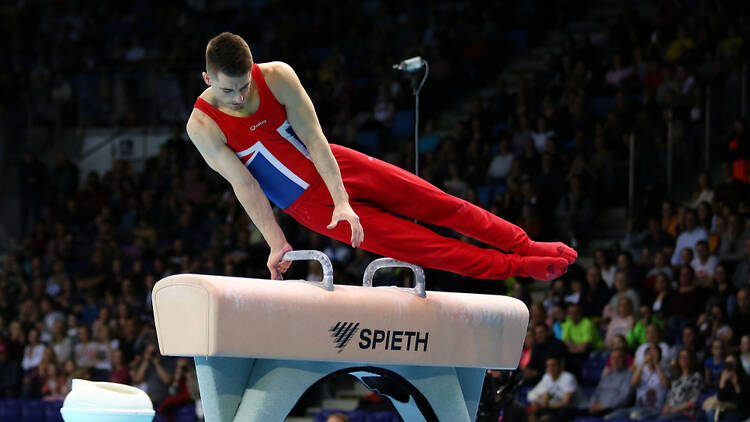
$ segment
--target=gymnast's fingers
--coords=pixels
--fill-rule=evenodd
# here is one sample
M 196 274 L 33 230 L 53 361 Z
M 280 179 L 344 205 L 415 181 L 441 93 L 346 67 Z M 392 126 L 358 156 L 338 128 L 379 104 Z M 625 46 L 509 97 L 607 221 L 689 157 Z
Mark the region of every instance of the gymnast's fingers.
M 290 267 L 291 265 L 291 261 L 281 261 L 278 266 L 279 270 L 281 273 L 285 273 Z
M 338 225 L 338 221 L 339 221 L 343 218 L 338 218 L 335 216 L 334 216 L 329 224 L 326 228 L 329 229 L 333 229 Z
M 351 245 L 354 247 L 358 247 L 363 240 L 364 235 L 363 230 L 358 218 L 353 218 L 349 221 L 352 229 Z
M 271 279 L 273 280 L 277 280 L 281 279 L 280 275 L 277 269 L 276 265 L 271 265 L 273 264 L 269 263 L 268 267 L 271 273 Z

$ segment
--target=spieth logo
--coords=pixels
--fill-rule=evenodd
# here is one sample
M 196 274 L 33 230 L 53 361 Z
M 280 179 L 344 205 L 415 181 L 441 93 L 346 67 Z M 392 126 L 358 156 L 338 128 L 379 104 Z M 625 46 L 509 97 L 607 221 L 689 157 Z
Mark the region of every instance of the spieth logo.
M 356 333 L 360 324 L 358 323 L 338 322 L 328 330 L 332 333 L 331 335 L 335 344 L 338 349 L 338 353 L 341 353 L 345 347 Z
M 372 349 L 377 349 L 379 344 L 384 350 L 401 351 L 419 351 L 426 352 L 429 338 L 429 332 L 373 329 L 365 328 L 359 329 L 360 323 L 348 322 L 338 322 L 329 329 L 335 345 L 340 354 L 346 346 L 359 330 L 359 340 L 357 344 L 361 350 Z
M 268 120 L 263 120 L 251 126 L 250 129 L 252 131 L 256 130 L 258 127 L 268 122 L 266 121 Z

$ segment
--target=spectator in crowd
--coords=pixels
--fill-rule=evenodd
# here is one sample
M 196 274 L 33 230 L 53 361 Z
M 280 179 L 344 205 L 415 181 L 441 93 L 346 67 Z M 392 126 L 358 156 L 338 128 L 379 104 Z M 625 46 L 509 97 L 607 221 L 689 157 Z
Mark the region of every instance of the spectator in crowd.
M 732 280 L 735 285 L 738 289 L 744 287 L 748 287 L 748 282 L 750 275 L 750 236 L 744 240 L 744 256 L 741 261 L 739 261 L 735 270 L 733 274 Z
M 706 202 L 702 202 L 695 207 L 698 220 L 698 225 L 704 228 L 710 234 L 709 241 L 712 237 L 713 228 L 715 224 L 714 215 L 710 203 Z
M 634 349 L 647 341 L 646 334 L 646 327 L 650 324 L 656 324 L 662 331 L 664 328 L 663 322 L 652 312 L 652 307 L 645 305 L 641 305 L 639 312 L 639 318 L 635 323 L 630 331 L 626 335 L 627 344 L 629 348 Z
M 529 326 L 534 327 L 538 325 L 547 325 L 547 313 L 542 303 L 538 302 L 534 302 L 529 306 L 530 312 L 530 319 Z
M 77 377 L 80 373 L 80 369 L 76 367 L 74 360 L 69 359 L 61 363 L 61 371 L 65 380 L 66 390 L 71 392 L 72 388 L 72 379 Z
M 541 153 L 546 152 L 547 140 L 555 134 L 554 132 L 548 129 L 546 119 L 543 117 L 538 117 L 536 124 L 536 128 L 531 133 L 531 138 L 533 139 L 535 150 Z
M 110 338 L 110 329 L 108 325 L 101 324 L 98 328 L 96 334 L 97 337 L 96 342 L 97 346 L 96 357 L 96 362 L 94 366 L 94 373 L 97 378 L 105 379 L 112 370 L 112 362 L 111 358 L 113 351 L 117 349 L 119 345 L 119 340 Z
M 626 224 L 626 235 L 623 244 L 624 249 L 628 251 L 634 256 L 642 256 L 644 251 L 653 254 L 663 254 L 664 247 L 674 245 L 674 239 L 661 228 L 658 219 L 649 217 L 647 225 L 647 230 L 639 233 L 634 233 L 635 229 L 635 220 L 630 218 Z M 664 267 L 664 260 L 660 260 L 659 268 Z
M 711 304 L 715 304 L 727 310 L 728 315 L 732 315 L 735 309 L 730 309 L 730 298 L 736 294 L 736 289 L 729 279 L 727 273 L 726 268 L 724 264 L 718 264 L 715 269 L 714 275 L 712 279 L 711 296 L 707 303 Z M 732 304 L 736 306 L 736 302 Z
M 668 307 L 670 305 L 673 293 L 671 287 L 671 280 L 663 273 L 661 273 L 656 276 L 654 283 L 654 299 L 651 306 L 651 309 L 655 315 L 659 316 L 660 319 L 664 319 L 670 315 Z
M 62 321 L 64 318 L 64 314 L 58 310 L 50 297 L 44 295 L 40 302 L 40 311 L 43 316 L 43 324 L 42 331 L 40 334 L 40 339 L 45 342 L 49 342 L 54 325 L 55 322 L 59 320 Z
M 575 278 L 570 281 L 570 292 L 564 298 L 564 303 L 575 303 L 580 305 L 583 298 L 583 284 L 581 280 L 577 278 Z
M 601 277 L 601 272 L 596 266 L 592 266 L 586 271 L 587 287 L 584 291 L 584 296 L 582 300 L 583 314 L 589 317 L 593 317 L 601 315 L 604 308 L 611 298 L 611 293 Z
M 582 316 L 580 305 L 571 302 L 568 306 L 568 317 L 562 325 L 562 340 L 566 346 L 568 351 L 567 362 L 568 368 L 574 373 L 579 373 L 580 365 L 587 359 L 590 352 L 604 346 L 596 326 L 589 318 Z
M 577 242 L 579 238 L 585 238 L 588 234 L 588 228 L 593 219 L 593 206 L 591 198 L 587 195 L 584 188 L 580 177 L 576 176 L 571 176 L 568 181 L 567 190 L 558 202 L 555 212 L 556 221 L 562 236 L 572 239 L 571 242 Z M 544 157 L 549 157 L 546 153 Z
M 62 401 L 69 390 L 66 387 L 66 378 L 59 372 L 57 364 L 53 362 L 49 362 L 44 367 L 45 369 L 43 373 L 40 372 L 44 379 L 40 391 L 42 399 L 46 401 Z
M 672 324 L 682 324 L 683 322 L 697 318 L 701 310 L 701 305 L 705 300 L 703 293 L 695 284 L 694 271 L 691 266 L 685 265 L 680 268 L 679 275 L 679 286 L 673 293 L 670 298 L 668 306 L 668 312 L 672 319 Z
M 699 172 L 697 181 L 698 183 L 698 188 L 693 192 L 692 197 L 692 206 L 695 208 L 701 203 L 705 202 L 709 204 L 713 202 L 714 192 L 712 188 L 710 183 L 708 174 L 705 172 Z
M 565 303 L 565 298 L 567 295 L 567 291 L 565 287 L 565 281 L 562 279 L 557 279 L 552 282 L 551 288 L 547 290 L 545 299 L 543 303 L 548 313 L 551 313 L 553 307 L 558 304 Z
M 709 231 L 710 233 L 708 244 L 710 253 L 716 256 L 718 255 L 719 247 L 720 242 L 722 237 L 726 232 L 726 218 L 722 215 L 717 213 L 713 215 L 713 221 Z
M 519 370 L 525 370 L 529 363 L 531 356 L 532 350 L 535 344 L 535 337 L 534 332 L 532 327 L 528 327 L 526 333 L 520 359 L 518 366 Z
M 750 415 L 750 381 L 747 374 L 742 367 L 737 357 L 730 354 L 725 359 L 718 384 L 718 392 L 717 396 L 710 397 L 703 403 L 703 407 L 707 412 L 707 419 L 710 421 L 721 420 L 743 420 Z
M 746 334 L 741 337 L 739 350 L 740 354 L 739 356 L 741 364 L 746 374 L 750 375 L 750 335 Z
M 50 364 L 57 365 L 57 359 L 54 353 L 54 349 L 50 347 L 45 347 L 43 351 L 43 355 L 38 365 L 34 367 L 24 375 L 22 383 L 22 397 L 27 398 L 40 398 L 42 395 L 42 389 L 47 379 L 47 371 Z
M 487 174 L 490 180 L 496 182 L 505 182 L 506 177 L 510 171 L 511 165 L 515 155 L 511 151 L 509 141 L 504 135 L 500 140 L 497 154 L 493 158 L 490 164 Z
M 595 264 L 599 269 L 601 273 L 601 277 L 604 281 L 609 289 L 613 289 L 614 287 L 616 268 L 610 261 L 604 249 L 597 249 L 594 256 L 595 260 Z
M 688 350 L 683 349 L 679 353 L 677 359 L 679 372 L 675 379 L 672 380 L 670 389 L 667 394 L 665 403 L 661 411 L 662 417 L 685 415 L 694 418 L 700 410 L 699 402 L 699 398 L 704 385 L 700 373 L 695 355 Z
M 550 310 L 549 315 L 549 325 L 550 325 L 555 338 L 562 340 L 562 333 L 563 335 L 562 325 L 566 319 L 566 311 L 564 305 L 561 303 L 557 303 L 552 306 L 551 312 Z
M 123 358 L 123 352 L 118 349 L 111 350 L 111 359 L 112 369 L 108 377 L 109 382 L 124 384 L 131 384 L 130 368 L 126 364 Z
M 78 339 L 77 343 L 74 347 L 74 354 L 76 366 L 89 369 L 95 366 L 98 362 L 98 355 L 100 348 L 99 343 L 91 339 L 89 326 L 82 325 L 77 328 L 78 335 Z
M 56 355 L 60 361 L 64 361 L 73 357 L 73 343 L 71 338 L 67 336 L 64 320 L 55 320 L 53 325 L 50 343 L 54 350 Z
M 18 397 L 22 374 L 20 362 L 10 359 L 8 346 L 4 343 L 0 341 L 0 398 L 5 399 Z
M 665 200 L 662 204 L 661 209 L 661 229 L 673 237 L 677 237 L 677 227 L 679 223 L 679 217 L 674 212 L 674 208 L 673 204 L 669 200 Z
M 684 231 L 681 232 L 677 238 L 675 247 L 675 251 L 671 259 L 672 265 L 679 265 L 680 252 L 685 248 L 689 248 L 695 252 L 695 247 L 698 241 L 708 241 L 708 233 L 704 228 L 697 225 L 697 215 L 695 211 L 691 209 L 686 211 L 685 221 L 686 225 Z
M 640 270 L 635 266 L 632 255 L 626 251 L 620 251 L 617 256 L 617 260 L 616 265 L 617 271 L 625 274 L 629 285 L 633 286 L 640 281 L 641 277 Z
M 700 316 L 697 321 L 700 333 L 703 338 L 717 340 L 721 342 L 725 345 L 729 345 L 732 341 L 733 334 L 731 328 L 728 324 L 724 309 L 716 303 L 708 306 L 708 311 Z
M 191 360 L 184 358 L 179 358 L 176 363 L 175 372 L 169 390 L 169 396 L 164 399 L 156 412 L 168 418 L 173 417 L 176 411 L 183 406 L 191 403 L 194 399 L 191 394 L 191 390 L 197 390 L 197 380 Z
M 618 272 L 615 277 L 615 292 L 605 308 L 602 315 L 605 320 L 611 320 L 616 314 L 620 300 L 626 298 L 630 299 L 633 309 L 638 309 L 640 306 L 640 298 L 634 289 L 630 288 L 626 273 L 622 272 Z
M 625 352 L 625 367 L 630 369 L 633 365 L 634 360 L 632 355 L 629 351 L 629 348 L 625 336 L 618 334 L 613 339 L 610 346 L 608 348 L 608 354 L 607 359 L 605 363 L 605 367 L 602 373 L 605 374 L 609 371 L 612 366 L 611 360 L 611 352 L 615 350 L 620 349 Z
M 648 286 L 653 285 L 653 282 L 649 282 L 648 280 L 655 277 L 659 274 L 665 274 L 668 279 L 673 279 L 673 274 L 672 269 L 669 265 L 665 254 L 660 250 L 654 254 L 654 258 L 653 267 L 647 272 L 646 276 L 646 280 L 644 280 L 644 286 L 648 288 Z
M 685 247 L 687 248 L 683 248 L 680 252 L 680 256 L 679 261 L 677 265 L 681 267 L 682 266 L 689 266 L 694 259 L 695 258 L 693 249 L 689 248 Z
M 12 320 L 8 326 L 8 337 L 6 345 L 7 345 L 10 359 L 19 361 L 19 364 L 24 357 L 24 351 L 27 337 L 19 320 Z
M 563 370 L 560 358 L 550 357 L 546 359 L 546 371 L 540 382 L 526 394 L 530 404 L 530 411 L 537 420 L 569 420 L 579 413 L 585 404 L 585 398 L 580 391 L 575 377 L 569 372 Z
M 710 254 L 709 249 L 708 242 L 704 241 L 699 241 L 696 245 L 696 256 L 690 264 L 695 272 L 696 280 L 696 285 L 703 287 L 712 287 L 712 280 L 718 261 L 716 257 Z
M 589 409 L 589 414 L 593 416 L 602 416 L 610 413 L 615 409 L 625 406 L 631 400 L 632 390 L 631 384 L 632 372 L 625 366 L 625 359 L 627 352 L 623 349 L 614 349 L 610 355 L 611 365 L 607 373 L 602 376 L 590 400 Z
M 528 383 L 537 383 L 544 373 L 546 368 L 546 362 L 548 357 L 556 357 L 563 362 L 567 353 L 565 344 L 551 334 L 550 329 L 546 324 L 538 324 L 533 326 L 535 341 L 527 367 L 524 370 L 524 377 Z
M 45 345 L 39 342 L 39 331 L 36 329 L 30 329 L 28 336 L 28 342 L 24 349 L 23 355 L 23 359 L 21 363 L 22 367 L 25 372 L 28 372 L 37 367 L 41 363 L 45 349 Z
M 614 339 L 618 335 L 625 335 L 632 330 L 635 322 L 633 312 L 633 307 L 631 299 L 628 297 L 622 297 L 618 303 L 617 313 L 608 324 L 604 342 L 610 348 Z
M 626 417 L 635 420 L 639 419 L 648 415 L 654 415 L 658 414 L 663 405 L 670 384 L 670 380 L 668 375 L 660 362 L 662 361 L 661 349 L 659 347 L 649 346 L 645 353 L 645 358 L 640 364 L 636 364 L 630 381 L 631 386 L 636 389 L 636 393 L 635 406 L 618 409 L 611 413 L 605 416 L 605 420 Z
M 711 349 L 710 347 L 711 354 L 705 360 L 704 365 L 704 385 L 709 388 L 717 386 L 723 370 L 725 355 L 723 342 L 717 339 L 711 342 Z
M 745 257 L 744 244 L 744 235 L 742 231 L 742 222 L 740 217 L 736 214 L 731 214 L 728 219 L 727 228 L 726 232 L 721 237 L 718 247 L 717 256 L 720 262 L 734 266 Z
M 138 356 L 134 363 L 135 370 L 132 376 L 133 385 L 140 386 L 148 394 L 154 404 L 158 406 L 169 394 L 169 387 L 172 383 L 176 365 L 173 359 L 165 357 L 160 354 L 156 345 L 152 343 L 147 346 L 143 354 Z
M 699 362 L 704 362 L 706 353 L 702 344 L 701 338 L 697 328 L 693 325 L 685 326 L 682 331 L 681 341 L 676 344 L 671 348 L 669 356 L 672 359 L 671 366 L 676 369 L 677 364 L 676 359 L 680 350 L 686 349 L 695 354 L 696 358 Z
M 669 361 L 669 346 L 666 342 L 662 341 L 662 334 L 661 330 L 657 324 L 649 324 L 646 328 L 646 343 L 641 344 L 636 350 L 634 364 L 637 365 L 641 365 L 644 361 L 646 352 L 650 346 L 657 347 L 661 350 L 662 364 L 667 368 Z
M 733 337 L 736 341 L 746 334 L 750 334 L 750 287 L 745 287 L 738 290 L 736 296 L 737 309 L 729 324 L 733 330 Z

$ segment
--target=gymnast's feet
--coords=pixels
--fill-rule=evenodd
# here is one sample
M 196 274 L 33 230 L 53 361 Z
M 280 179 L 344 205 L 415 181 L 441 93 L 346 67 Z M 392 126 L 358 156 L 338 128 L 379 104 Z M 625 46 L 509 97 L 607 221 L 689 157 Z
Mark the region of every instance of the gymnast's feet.
M 549 281 L 558 278 L 567 272 L 568 266 L 568 262 L 565 258 L 555 257 L 531 256 L 521 256 L 519 262 L 519 271 L 521 276 L 526 277 L 530 277 L 538 280 Z
M 542 257 L 559 257 L 565 259 L 568 264 L 572 264 L 577 258 L 578 254 L 574 249 L 561 242 L 541 242 L 529 241 L 530 245 L 525 255 L 527 256 Z

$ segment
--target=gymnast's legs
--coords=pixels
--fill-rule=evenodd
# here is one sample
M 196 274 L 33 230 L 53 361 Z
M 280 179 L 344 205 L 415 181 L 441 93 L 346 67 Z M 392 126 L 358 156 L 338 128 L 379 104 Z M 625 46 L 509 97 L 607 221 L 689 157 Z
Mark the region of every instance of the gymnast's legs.
M 530 241 L 522 229 L 474 205 L 446 194 L 423 180 L 399 168 L 343 147 L 331 145 L 341 169 L 342 177 L 354 211 L 358 214 L 365 233 L 362 248 L 383 255 L 419 265 L 449 271 L 476 278 L 504 279 L 516 275 L 548 280 L 558 277 L 567 270 L 567 265 L 575 259 L 575 252 L 563 244 L 556 245 L 549 255 L 529 253 L 535 250 L 535 244 L 544 245 Z M 312 230 L 345 242 L 350 239 L 349 227 L 341 224 L 332 230 L 326 229 L 333 207 L 330 195 L 321 184 L 286 210 L 295 219 Z M 450 228 L 504 250 L 517 253 L 505 253 L 492 249 L 483 249 L 454 239 L 441 236 L 426 228 L 398 216 L 393 213 Z M 562 253 L 559 245 L 572 251 L 571 260 Z
M 347 148 L 335 144 L 331 147 L 341 170 L 343 180 L 346 188 L 354 199 L 378 204 L 383 209 L 426 223 L 449 228 L 507 252 L 530 256 L 563 257 L 570 265 L 577 257 L 577 252 L 561 242 L 537 242 L 530 240 L 525 232 L 519 227 L 485 210 L 459 198 L 449 195 L 415 175 L 400 168 Z
M 359 202 L 353 202 L 352 207 L 359 217 L 365 234 L 360 248 L 382 255 L 418 265 L 452 272 L 475 278 L 496 279 L 506 279 L 512 276 L 521 276 L 544 280 L 549 280 L 559 277 L 567 270 L 567 260 L 559 258 L 523 256 L 515 254 L 507 254 L 494 249 L 485 249 L 451 238 L 442 236 L 425 227 L 381 209 L 375 205 Z M 293 203 L 286 211 L 299 222 L 314 231 L 341 241 L 348 243 L 351 237 L 350 225 L 340 224 L 330 231 L 327 227 L 333 207 L 325 186 L 321 184 L 314 188 L 316 192 L 308 196 L 302 206 L 297 207 Z

